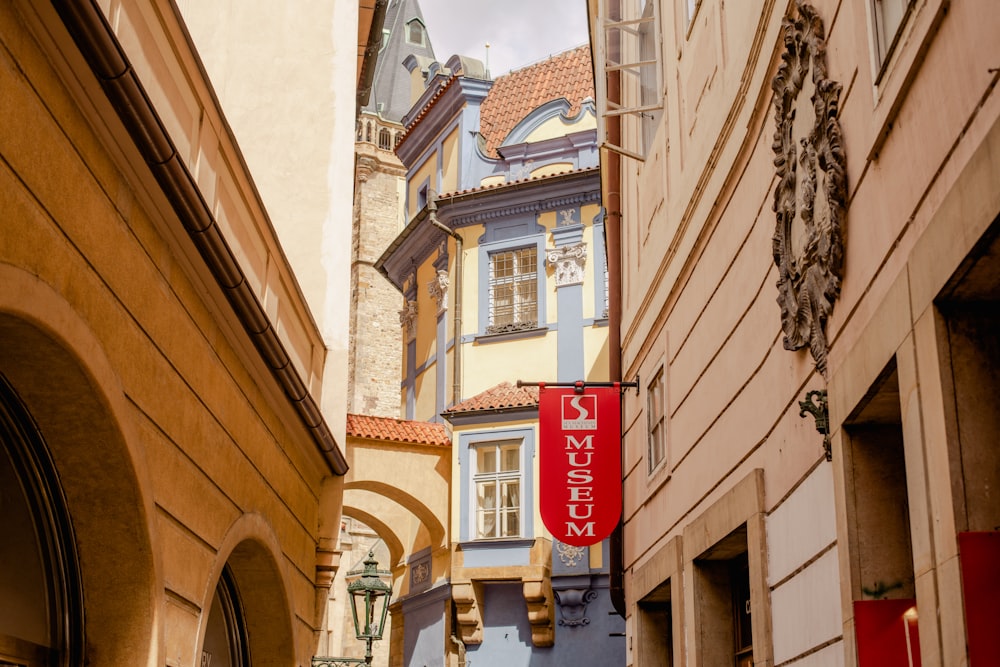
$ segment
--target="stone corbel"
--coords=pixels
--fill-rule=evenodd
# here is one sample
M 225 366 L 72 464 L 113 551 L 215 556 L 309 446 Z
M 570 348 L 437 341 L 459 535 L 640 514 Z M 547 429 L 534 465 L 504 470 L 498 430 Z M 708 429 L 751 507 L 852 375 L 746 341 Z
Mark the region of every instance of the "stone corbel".
M 417 305 L 417 301 L 407 300 L 404 308 L 399 311 L 399 320 L 403 330 L 405 342 L 409 342 L 415 339 L 416 335 Z
M 438 270 L 435 278 L 428 283 L 428 291 L 430 295 L 435 301 L 437 305 L 437 314 L 440 315 L 447 310 L 448 289 L 450 284 L 450 279 L 447 270 Z
M 521 585 L 527 608 L 528 619 L 531 626 L 532 642 L 535 647 L 550 647 L 554 645 L 554 637 L 555 631 L 553 594 L 550 582 L 546 580 L 524 580 Z
M 460 638 L 464 644 L 481 644 L 483 640 L 483 621 L 480 601 L 482 596 L 481 585 L 474 581 L 452 583 L 452 598 L 456 606 L 456 616 Z
M 586 260 L 586 243 L 580 242 L 573 245 L 553 248 L 546 250 L 548 264 L 554 267 L 556 283 L 556 287 L 582 284 L 584 277 L 584 268 Z
M 560 616 L 559 625 L 573 627 L 588 625 L 591 621 L 586 615 L 587 605 L 598 597 L 597 591 L 587 588 L 570 588 L 557 591 L 554 594 L 560 609 Z

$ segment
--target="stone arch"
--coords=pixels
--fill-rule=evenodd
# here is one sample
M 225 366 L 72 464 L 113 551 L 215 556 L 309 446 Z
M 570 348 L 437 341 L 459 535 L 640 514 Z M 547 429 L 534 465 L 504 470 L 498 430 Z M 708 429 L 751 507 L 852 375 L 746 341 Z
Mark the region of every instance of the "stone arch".
M 360 508 L 345 504 L 343 508 L 343 515 L 359 520 L 373 530 L 385 544 L 389 552 L 391 563 L 387 564 L 391 569 L 400 563 L 405 556 L 406 550 L 401 540 L 394 530 L 384 521 L 376 515 Z
M 84 610 L 83 630 L 86 660 L 95 664 L 161 664 L 165 658 L 159 653 L 162 642 L 161 582 L 149 527 L 153 512 L 149 478 L 140 449 L 128 426 L 129 405 L 98 338 L 81 317 L 58 293 L 37 277 L 14 267 L 0 265 L 0 369 L 44 437 L 46 447 L 63 493 L 77 551 Z
M 249 653 L 253 666 L 289 665 L 295 662 L 295 645 L 291 620 L 291 605 L 288 587 L 282 574 L 281 565 L 283 558 L 279 541 L 267 520 L 259 514 L 243 514 L 229 529 L 219 550 L 204 592 L 197 642 L 197 655 L 201 655 L 216 589 L 227 566 L 239 591 Z
M 445 528 L 441 521 L 427 505 L 416 497 L 389 483 L 372 480 L 348 482 L 344 486 L 345 494 L 351 490 L 365 490 L 385 497 L 399 504 L 418 519 L 427 529 L 433 546 L 439 546 L 445 540 Z

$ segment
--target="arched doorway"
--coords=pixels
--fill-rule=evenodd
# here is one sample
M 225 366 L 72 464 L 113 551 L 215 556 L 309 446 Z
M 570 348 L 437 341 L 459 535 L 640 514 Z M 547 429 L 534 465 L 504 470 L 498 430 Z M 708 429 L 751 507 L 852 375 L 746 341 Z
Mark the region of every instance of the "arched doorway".
M 0 663 L 27 667 L 82 664 L 84 643 L 83 598 L 74 536 L 62 489 L 44 439 L 18 395 L 4 376 L 0 374 L 0 535 Z

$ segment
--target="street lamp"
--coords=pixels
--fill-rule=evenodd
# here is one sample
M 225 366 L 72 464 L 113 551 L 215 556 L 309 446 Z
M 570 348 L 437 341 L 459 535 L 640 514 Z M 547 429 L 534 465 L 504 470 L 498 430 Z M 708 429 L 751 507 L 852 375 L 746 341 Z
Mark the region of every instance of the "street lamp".
M 377 562 L 371 550 L 365 560 L 362 576 L 349 584 L 347 588 L 350 598 L 354 624 L 357 639 L 367 641 L 365 663 L 370 665 L 372 661 L 372 641 L 381 640 L 392 588 L 380 579 L 377 573 Z M 363 607 L 359 620 L 359 607 L 363 600 Z

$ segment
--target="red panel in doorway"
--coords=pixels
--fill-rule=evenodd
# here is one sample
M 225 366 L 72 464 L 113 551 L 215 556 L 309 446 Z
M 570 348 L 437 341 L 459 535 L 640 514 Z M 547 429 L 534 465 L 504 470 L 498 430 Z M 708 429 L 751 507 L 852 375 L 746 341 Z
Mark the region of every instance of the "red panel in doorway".
M 854 611 L 859 667 L 920 667 L 919 640 L 917 624 L 916 601 L 912 599 L 854 601 Z
M 961 571 L 970 667 L 984 667 L 997 664 L 1000 654 L 1000 560 L 1000 532 L 959 532 L 959 556 Z

